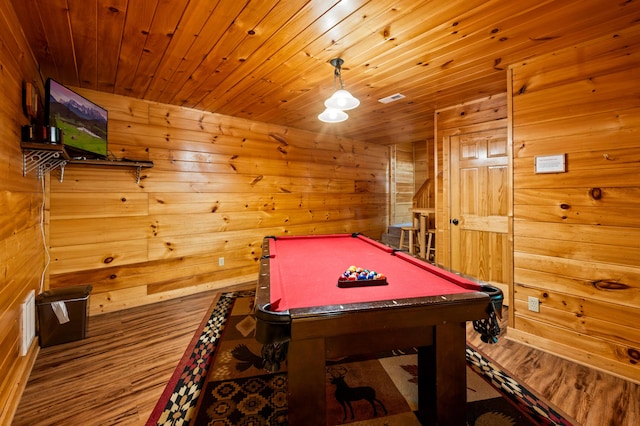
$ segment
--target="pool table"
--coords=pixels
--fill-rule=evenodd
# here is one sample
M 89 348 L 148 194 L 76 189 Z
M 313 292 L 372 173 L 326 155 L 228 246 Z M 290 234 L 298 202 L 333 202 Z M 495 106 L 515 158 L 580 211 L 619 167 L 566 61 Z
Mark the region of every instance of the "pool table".
M 351 355 L 414 347 L 418 348 L 418 390 L 419 418 L 423 424 L 464 425 L 466 421 L 466 322 L 487 318 L 494 308 L 492 299 L 499 290 L 437 267 L 413 256 L 389 247 L 359 234 L 266 237 L 263 242 L 255 305 L 256 324 L 256 339 L 267 348 L 266 354 L 285 351 L 288 374 L 288 405 L 289 425 L 326 425 L 325 360 Z M 371 285 L 366 281 L 345 287 L 337 285 L 342 274 L 351 265 L 374 270 L 387 278 L 383 285 Z M 284 355 L 280 353 L 275 355 L 284 361 Z

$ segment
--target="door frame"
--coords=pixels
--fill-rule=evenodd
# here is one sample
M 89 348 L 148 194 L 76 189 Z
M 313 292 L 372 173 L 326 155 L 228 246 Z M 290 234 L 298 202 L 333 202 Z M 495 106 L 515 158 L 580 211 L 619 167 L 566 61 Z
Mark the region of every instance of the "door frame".
M 513 254 L 513 148 L 512 127 L 510 119 L 502 119 L 493 121 L 448 129 L 436 134 L 434 150 L 434 157 L 436 161 L 436 167 L 435 174 L 438 179 L 442 193 L 440 197 L 436 196 L 436 225 L 437 233 L 436 258 L 443 267 L 451 267 L 451 186 L 450 136 L 476 132 L 488 131 L 499 128 L 507 128 L 507 153 L 508 159 L 507 170 L 509 187 L 507 191 L 508 201 L 508 233 L 507 237 L 509 245 L 509 278 L 507 283 L 508 291 L 505 295 L 505 304 L 513 307 L 513 267 L 514 263 Z M 509 309 L 509 323 L 512 324 L 513 309 Z M 440 149 L 442 156 L 437 156 Z

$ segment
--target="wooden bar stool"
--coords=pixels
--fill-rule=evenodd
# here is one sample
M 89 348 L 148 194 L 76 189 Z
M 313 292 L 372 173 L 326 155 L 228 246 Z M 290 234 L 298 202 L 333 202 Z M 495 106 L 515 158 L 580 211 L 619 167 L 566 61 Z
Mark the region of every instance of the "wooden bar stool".
M 419 227 L 413 226 L 401 226 L 401 231 L 399 247 L 400 250 L 404 249 L 405 245 L 407 247 L 410 254 L 415 254 L 419 246 L 418 244 L 418 240 Z M 406 232 L 408 235 L 408 242 L 406 245 L 405 242 L 405 236 Z

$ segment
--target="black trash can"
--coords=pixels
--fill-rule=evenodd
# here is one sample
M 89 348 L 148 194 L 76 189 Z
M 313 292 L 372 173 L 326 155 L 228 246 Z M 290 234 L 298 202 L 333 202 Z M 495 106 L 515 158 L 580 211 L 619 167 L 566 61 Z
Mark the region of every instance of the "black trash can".
M 83 339 L 86 334 L 88 311 L 88 301 L 92 286 L 87 284 L 86 286 L 76 286 L 46 291 L 36 297 L 39 331 L 39 339 L 40 347 L 46 347 Z

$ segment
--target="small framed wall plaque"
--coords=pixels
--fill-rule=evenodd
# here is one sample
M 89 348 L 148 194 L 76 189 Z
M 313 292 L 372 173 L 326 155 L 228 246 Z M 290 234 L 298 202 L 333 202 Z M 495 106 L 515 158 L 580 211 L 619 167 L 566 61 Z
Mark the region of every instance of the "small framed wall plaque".
M 535 159 L 535 173 L 562 173 L 566 172 L 566 160 L 565 162 L 566 154 L 556 154 L 558 155 L 536 156 Z
M 40 93 L 36 85 L 28 82 L 23 82 L 23 109 L 26 116 L 31 120 L 37 120 L 41 114 L 42 110 L 41 104 L 42 100 Z

